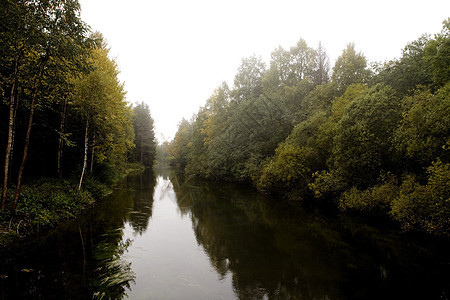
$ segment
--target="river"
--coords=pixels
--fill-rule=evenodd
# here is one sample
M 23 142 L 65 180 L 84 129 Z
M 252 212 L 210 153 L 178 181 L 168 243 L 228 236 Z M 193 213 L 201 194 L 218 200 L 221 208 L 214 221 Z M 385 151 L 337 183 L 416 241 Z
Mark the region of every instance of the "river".
M 166 170 L 129 175 L 112 193 L 80 216 L 34 238 L 27 239 L 2 251 L 0 259 L 0 299 L 449 299 L 450 283 L 450 247 L 448 242 L 425 236 L 402 233 L 387 226 L 371 226 L 348 216 L 323 213 L 317 209 L 301 207 L 275 199 L 265 198 L 249 188 L 225 183 L 208 183 L 178 177 Z

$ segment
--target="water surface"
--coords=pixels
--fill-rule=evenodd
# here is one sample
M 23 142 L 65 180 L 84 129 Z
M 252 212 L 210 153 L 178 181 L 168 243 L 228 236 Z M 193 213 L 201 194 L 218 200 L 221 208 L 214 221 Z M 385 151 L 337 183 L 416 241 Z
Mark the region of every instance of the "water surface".
M 221 183 L 207 183 L 178 177 L 164 171 L 147 173 L 130 176 L 109 196 L 80 217 L 26 242 L 20 243 L 2 252 L 0 260 L 0 299 L 7 299 L 123 299 L 448 299 L 450 286 L 450 247 L 447 241 L 404 234 L 388 228 L 373 227 L 346 216 L 327 216 L 320 212 L 284 203 L 278 199 L 267 199 L 245 187 Z

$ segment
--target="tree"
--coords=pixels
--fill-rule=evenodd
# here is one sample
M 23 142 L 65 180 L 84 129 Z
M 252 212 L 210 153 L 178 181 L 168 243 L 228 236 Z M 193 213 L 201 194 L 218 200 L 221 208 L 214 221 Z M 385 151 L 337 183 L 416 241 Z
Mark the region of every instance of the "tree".
M 329 59 L 325 49 L 322 45 L 320 41 L 318 47 L 316 50 L 316 54 L 315 59 L 314 68 L 312 72 L 312 78 L 315 84 L 318 85 L 329 82 L 330 78 L 329 77 L 330 66 L 329 63 Z
M 7 147 L 5 158 L 4 183 L 8 177 L 8 169 L 10 154 L 13 150 L 14 124 L 15 112 L 19 97 L 19 91 L 24 91 L 24 99 L 28 100 L 29 114 L 28 124 L 25 135 L 23 155 L 18 174 L 16 189 L 12 210 L 15 211 L 19 198 L 23 172 L 27 159 L 34 114 L 37 103 L 46 97 L 41 88 L 48 84 L 46 75 L 49 69 L 54 67 L 61 68 L 70 63 L 76 53 L 82 46 L 85 40 L 86 27 L 79 17 L 79 5 L 77 1 L 68 0 L 64 1 L 53 1 L 40 2 L 30 1 L 14 1 L 1 2 L 8 14 L 3 15 L 6 26 L 2 28 L 2 38 L 7 46 L 5 61 L 9 62 L 10 70 L 9 78 L 10 90 L 10 112 Z M 5 206 L 6 186 L 4 186 L 2 198 L 2 210 Z M 8 67 L 2 70 L 8 70 Z
M 294 47 L 291 47 L 289 52 L 290 54 L 289 64 L 290 70 L 288 78 L 290 85 L 294 85 L 297 82 L 303 79 L 313 77 L 313 72 L 315 67 L 316 53 L 314 49 L 310 48 L 307 44 L 305 40 L 300 39 Z
M 427 169 L 427 181 L 425 185 L 420 184 L 414 177 L 410 175 L 406 177 L 401 186 L 399 196 L 393 200 L 391 214 L 394 219 L 400 222 L 403 228 L 421 230 L 436 234 L 444 235 L 449 233 L 450 223 L 450 164 L 438 160 L 430 165 Z
M 188 156 L 192 143 L 192 138 L 193 130 L 192 125 L 190 122 L 183 118 L 181 122 L 178 125 L 178 129 L 172 142 L 169 148 L 171 153 L 173 156 L 175 165 L 182 170 L 184 170 L 188 162 Z
M 262 61 L 261 57 L 252 56 L 248 58 L 243 58 L 240 66 L 239 66 L 237 74 L 235 75 L 234 84 L 233 99 L 238 102 L 240 102 L 250 97 L 256 97 L 260 95 L 262 91 L 262 78 L 265 71 L 265 65 Z
M 318 84 L 328 81 L 328 72 L 327 59 L 325 51 L 319 43 L 319 48 L 317 51 L 309 47 L 304 39 L 300 39 L 295 46 L 291 47 L 288 52 L 280 46 L 271 53 L 270 72 L 272 73 L 273 79 L 277 81 L 275 85 L 279 87 L 286 86 L 295 86 L 301 81 L 307 78 L 311 79 Z
M 392 136 L 400 121 L 401 117 L 401 110 L 400 99 L 395 95 L 395 91 L 389 86 L 378 84 L 359 96 L 345 108 L 344 113 L 337 126 L 336 135 L 334 139 L 334 145 L 331 159 L 332 165 L 331 169 L 335 171 L 349 186 L 354 185 L 358 187 L 366 187 L 375 182 L 379 176 L 381 170 L 389 171 L 394 169 L 392 140 Z
M 370 75 L 370 72 L 367 68 L 367 62 L 365 58 L 362 53 L 356 53 L 355 45 L 351 42 L 338 58 L 333 69 L 332 80 L 337 86 L 338 90 L 345 91 L 346 87 L 354 83 L 362 83 L 366 82 Z
M 129 107 L 124 100 L 125 93 L 123 89 L 123 85 L 118 81 L 118 69 L 116 63 L 108 58 L 108 49 L 100 48 L 98 46 L 93 48 L 88 59 L 89 64 L 91 65 L 92 71 L 74 80 L 74 85 L 73 100 L 79 115 L 84 122 L 84 137 L 83 141 L 84 149 L 82 168 L 78 188 L 80 190 L 87 167 L 89 145 L 91 140 L 91 149 L 96 149 L 95 154 L 96 160 L 100 163 L 112 165 L 113 167 L 120 168 L 120 164 L 125 160 L 126 154 L 133 146 L 134 135 L 131 122 L 131 112 Z M 94 163 L 94 152 L 92 152 L 91 165 Z
M 434 87 L 435 89 L 445 85 L 449 81 L 450 77 L 450 18 L 449 18 L 443 22 L 443 28 L 441 33 L 435 35 L 435 38 L 428 41 L 424 49 L 424 61 L 429 67 L 431 77 L 434 83 Z
M 414 94 L 404 99 L 405 110 L 399 127 L 395 133 L 396 143 L 397 147 L 400 151 L 400 156 L 409 160 L 413 167 L 411 171 L 415 170 L 420 172 L 431 164 L 436 158 L 440 158 L 445 162 L 449 162 L 449 158 L 448 149 L 450 145 L 449 139 L 450 133 L 450 82 L 433 94 L 428 90 L 416 90 Z
M 430 73 L 430 65 L 424 60 L 425 48 L 429 40 L 429 35 L 422 35 L 420 38 L 407 44 L 402 51 L 402 55 L 400 59 L 390 61 L 385 64 L 380 72 L 375 79 L 377 83 L 381 83 L 392 86 L 401 97 L 406 95 L 410 95 L 418 85 L 428 86 L 433 82 Z
M 147 167 L 151 167 L 154 163 L 156 152 L 156 146 L 154 130 L 154 122 L 151 116 L 149 106 L 143 102 L 142 102 L 134 108 L 134 119 L 133 124 L 135 135 L 135 141 L 136 147 L 134 151 L 134 158 L 138 161 L 143 165 Z

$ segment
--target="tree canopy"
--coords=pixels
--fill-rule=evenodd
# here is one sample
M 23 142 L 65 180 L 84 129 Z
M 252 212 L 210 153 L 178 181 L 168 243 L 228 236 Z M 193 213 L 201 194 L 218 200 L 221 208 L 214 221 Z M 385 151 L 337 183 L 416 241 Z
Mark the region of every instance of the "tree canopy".
M 183 120 L 173 141 L 167 146 L 166 157 L 188 174 L 211 179 L 224 179 L 250 183 L 263 192 L 298 199 L 328 202 L 347 212 L 388 215 L 405 227 L 435 233 L 449 233 L 450 208 L 449 193 L 449 103 L 449 20 L 445 20 L 442 31 L 433 37 L 423 36 L 405 46 L 400 58 L 380 64 L 373 64 L 371 69 L 363 54 L 355 50 L 355 43 L 348 44 L 330 72 L 326 52 L 320 43 L 317 49 L 310 48 L 302 38 L 288 50 L 278 47 L 272 53 L 268 69 L 259 57 L 244 58 L 237 71 L 233 88 L 223 84 L 212 95 L 191 121 Z
M 2 211 L 8 206 L 14 211 L 19 201 L 22 180 L 44 176 L 64 178 L 79 178 L 80 189 L 85 175 L 110 184 L 117 175 L 124 172 L 129 157 L 148 166 L 152 166 L 156 146 L 154 141 L 153 124 L 148 107 L 144 109 L 148 116 L 144 130 L 140 121 L 142 113 L 135 120 L 134 113 L 140 108 L 133 108 L 126 100 L 124 86 L 118 79 L 119 70 L 114 60 L 110 58 L 107 44 L 100 33 L 90 31 L 89 27 L 80 19 L 80 6 L 77 0 L 50 1 L 8 0 L 0 3 L 0 87 L 1 104 L 0 109 L 0 143 L 3 153 Z M 138 142 L 145 141 L 145 159 L 138 160 L 130 154 L 135 148 L 135 130 L 138 137 L 146 136 Z M 8 187 L 15 184 L 15 195 L 9 193 Z M 140 124 L 133 124 L 133 119 Z

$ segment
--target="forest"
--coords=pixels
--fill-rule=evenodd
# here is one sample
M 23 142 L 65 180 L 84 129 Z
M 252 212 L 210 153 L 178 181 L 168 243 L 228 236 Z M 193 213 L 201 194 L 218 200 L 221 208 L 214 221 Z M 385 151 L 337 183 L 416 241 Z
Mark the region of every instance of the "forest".
M 324 47 L 320 44 L 314 49 L 303 39 L 288 49 L 278 47 L 272 53 L 268 67 L 259 56 L 244 57 L 236 73 L 232 88 L 226 82 L 217 87 L 204 106 L 189 120 L 183 119 L 173 140 L 162 144 L 158 150 L 168 162 L 184 171 L 186 175 L 213 180 L 225 180 L 251 184 L 260 191 L 280 199 L 311 201 L 337 209 L 341 212 L 390 220 L 406 230 L 427 232 L 436 235 L 448 235 L 450 231 L 450 164 L 449 159 L 450 133 L 450 18 L 443 22 L 442 32 L 432 35 L 424 35 L 404 46 L 401 57 L 381 63 L 369 63 L 363 53 L 357 52 L 355 44 L 351 43 L 344 49 L 332 68 Z
M 80 6 L 77 0 L 55 1 L 7 0 L 0 3 L 0 95 L 2 100 L 0 107 L 0 140 L 2 176 L 1 219 L 11 221 L 13 217 L 29 222 L 52 223 L 54 219 L 73 215 L 79 206 L 90 202 L 106 187 L 111 185 L 129 169 L 137 166 L 152 167 L 156 153 L 153 120 L 148 106 L 144 102 L 133 104 L 127 103 L 124 85 L 118 78 L 119 69 L 114 59 L 110 58 L 108 45 L 101 33 L 92 31 L 80 18 Z

